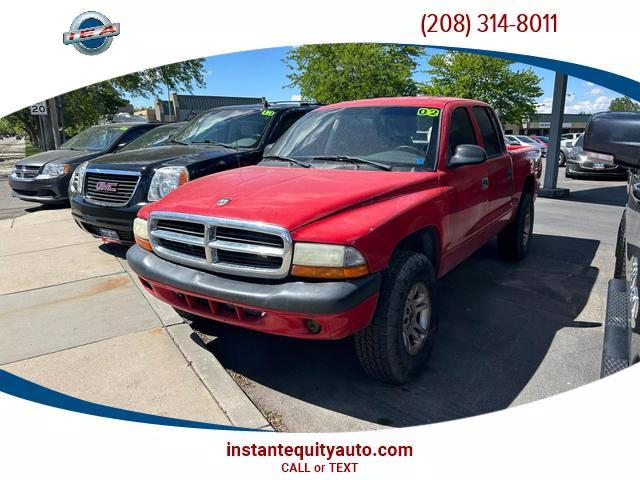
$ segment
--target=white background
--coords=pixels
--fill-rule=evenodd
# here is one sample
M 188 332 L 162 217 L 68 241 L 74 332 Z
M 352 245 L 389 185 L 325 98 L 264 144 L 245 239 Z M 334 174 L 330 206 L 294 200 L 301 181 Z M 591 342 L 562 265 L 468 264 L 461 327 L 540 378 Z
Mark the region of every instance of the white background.
M 0 50 L 2 57 L 0 80 L 0 117 L 37 101 L 89 84 L 140 69 L 191 58 L 241 50 L 308 43 L 367 41 L 427 44 L 419 29 L 422 13 L 558 13 L 558 34 L 507 33 L 462 35 L 448 34 L 433 35 L 427 43 L 528 54 L 592 66 L 638 80 L 640 76 L 638 56 L 638 2 L 622 1 L 593 2 L 579 1 L 406 1 L 380 2 L 347 0 L 210 2 L 87 1 L 37 2 L 23 0 L 4 2 L 1 9 Z M 612 377 L 542 401 L 488 415 L 434 425 L 370 433 L 321 435 L 216 432 L 145 425 L 106 419 L 59 410 L 0 394 L 0 470 L 4 478 L 122 478 L 249 477 L 272 478 L 278 475 L 281 459 L 225 458 L 225 442 L 313 443 L 317 440 L 337 444 L 414 444 L 414 458 L 360 459 L 360 477 L 395 478 L 418 473 L 423 478 L 636 478 L 640 469 L 638 450 L 640 419 L 637 412 L 640 387 L 640 367 L 634 367 Z M 89 57 L 62 43 L 62 36 L 76 15 L 87 10 L 97 10 L 121 25 L 121 33 L 105 54 Z

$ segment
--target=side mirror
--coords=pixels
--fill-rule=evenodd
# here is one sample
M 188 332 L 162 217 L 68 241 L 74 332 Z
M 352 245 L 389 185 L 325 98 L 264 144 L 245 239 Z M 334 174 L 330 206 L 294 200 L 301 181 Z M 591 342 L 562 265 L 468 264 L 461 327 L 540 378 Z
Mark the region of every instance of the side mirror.
M 457 146 L 454 154 L 449 161 L 449 167 L 457 167 L 467 165 L 479 164 L 485 162 L 488 157 L 485 149 L 477 145 L 467 144 Z
M 268 156 L 269 153 L 272 149 L 274 145 L 274 143 L 272 143 L 267 145 L 266 145 L 263 152 L 263 156 Z
M 601 112 L 593 115 L 588 123 L 583 140 L 583 149 L 590 152 L 598 158 L 602 163 L 613 164 L 634 168 L 640 168 L 640 112 Z

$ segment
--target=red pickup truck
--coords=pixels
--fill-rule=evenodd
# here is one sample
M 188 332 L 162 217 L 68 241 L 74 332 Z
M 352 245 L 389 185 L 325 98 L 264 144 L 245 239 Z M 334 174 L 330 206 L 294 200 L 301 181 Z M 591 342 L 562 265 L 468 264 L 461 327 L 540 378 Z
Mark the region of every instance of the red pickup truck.
M 490 106 L 482 102 L 457 98 L 404 97 L 353 101 L 318 108 L 293 125 L 277 142 L 266 149 L 261 164 L 205 177 L 189 183 L 140 211 L 133 228 L 137 245 L 128 250 L 127 259 L 147 290 L 180 311 L 268 333 L 308 339 L 339 339 L 353 334 L 359 359 L 366 373 L 387 383 L 407 383 L 425 364 L 432 346 L 437 323 L 436 281 L 497 234 L 499 251 L 506 259 L 519 260 L 526 255 L 531 239 L 538 182 L 538 149 L 521 149 L 509 154 L 498 118 Z

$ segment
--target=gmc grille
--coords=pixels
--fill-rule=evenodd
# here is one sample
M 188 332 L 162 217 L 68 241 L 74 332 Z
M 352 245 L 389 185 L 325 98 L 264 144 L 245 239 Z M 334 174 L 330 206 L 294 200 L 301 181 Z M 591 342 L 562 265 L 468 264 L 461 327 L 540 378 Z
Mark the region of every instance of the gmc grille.
M 180 214 L 167 212 L 152 212 L 149 219 L 150 240 L 154 250 L 159 256 L 180 264 L 227 274 L 267 278 L 282 278 L 288 275 L 292 252 L 292 243 L 289 231 L 276 225 L 222 218 Z
M 93 203 L 101 205 L 122 206 L 127 204 L 133 195 L 139 179 L 139 173 L 117 173 L 94 171 L 88 170 L 85 175 L 85 183 L 83 191 L 84 198 Z

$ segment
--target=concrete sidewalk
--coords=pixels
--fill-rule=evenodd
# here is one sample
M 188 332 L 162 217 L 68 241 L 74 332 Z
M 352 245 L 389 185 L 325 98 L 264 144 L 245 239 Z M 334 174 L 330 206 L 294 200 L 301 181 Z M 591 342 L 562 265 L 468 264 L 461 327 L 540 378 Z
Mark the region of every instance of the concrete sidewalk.
M 0 368 L 47 387 L 85 400 L 136 411 L 192 420 L 252 428 L 270 429 L 268 422 L 189 327 L 174 311 L 147 294 L 129 270 L 121 251 L 105 248 L 75 225 L 68 209 L 39 211 L 0 222 Z

